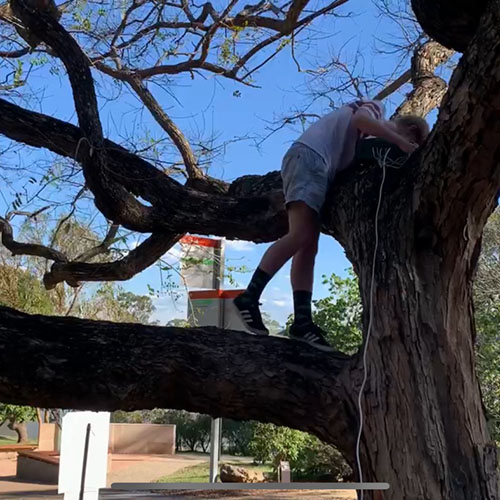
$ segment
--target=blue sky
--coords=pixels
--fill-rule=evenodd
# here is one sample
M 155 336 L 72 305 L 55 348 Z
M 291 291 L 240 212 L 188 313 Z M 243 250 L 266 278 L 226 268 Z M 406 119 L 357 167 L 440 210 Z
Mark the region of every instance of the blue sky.
M 311 78 L 304 72 L 299 72 L 287 47 L 255 76 L 255 82 L 261 88 L 251 88 L 211 75 L 180 78 L 172 88 L 163 88 L 150 82 L 150 89 L 187 136 L 216 136 L 218 143 L 248 136 L 263 136 L 268 123 L 310 103 Z M 388 79 L 399 60 L 396 54 L 379 54 L 374 48 L 383 46 L 375 39 L 390 39 L 399 33 L 396 25 L 381 17 L 370 0 L 352 0 L 338 10 L 339 17 L 325 19 L 315 24 L 308 43 L 304 42 L 298 46 L 296 55 L 305 69 L 328 63 L 336 54 L 357 74 L 380 76 L 383 81 Z M 257 147 L 252 139 L 230 142 L 224 156 L 216 159 L 210 169 L 210 174 L 230 181 L 244 174 L 263 174 L 272 170 L 279 170 L 282 156 L 299 132 L 298 127 L 284 127 Z M 102 124 L 108 136 L 120 143 L 122 137 L 132 135 L 138 123 L 149 129 L 152 136 L 158 138 L 165 135 L 144 111 L 137 119 L 138 102 L 134 97 L 126 96 L 107 103 L 102 102 L 101 111 Z M 42 106 L 29 102 L 22 105 L 74 122 L 75 118 L 70 90 L 65 75 L 50 75 L 44 69 L 33 75 L 31 86 L 46 84 Z M 316 265 L 314 297 L 319 299 L 328 292 L 321 282 L 321 276 L 334 272 L 343 275 L 349 264 L 342 249 L 332 238 L 322 236 Z M 292 310 L 288 264 L 276 276 L 263 294 L 263 310 L 283 324 Z M 226 242 L 226 256 L 228 265 L 246 266 L 250 271 L 255 268 L 268 245 L 243 242 Z M 186 297 L 181 285 L 179 297 L 174 301 L 170 294 L 162 294 L 154 299 L 157 310 L 154 317 L 163 323 L 173 318 L 184 318 L 186 314 Z M 148 284 L 156 289 L 160 287 L 159 270 L 154 266 L 124 284 L 125 288 L 139 294 L 148 294 Z M 321 114 L 330 110 L 328 98 L 319 98 L 308 111 Z M 226 283 L 226 288 L 245 287 L 250 277 L 250 273 L 236 273 L 234 277 L 237 283 L 232 286 Z M 386 102 L 389 113 L 402 100 L 402 93 L 397 93 Z M 175 247 L 166 260 L 173 264 L 178 261 L 179 250 Z M 100 82 L 102 93 L 112 88 L 112 84 Z M 9 203 L 13 190 L 3 190 Z M 407 60 L 395 77 L 410 65 Z M 142 237 L 132 237 L 131 244 L 136 244 Z M 4 211 L 4 201 L 0 199 L 0 211 Z M 339 95 L 332 95 L 337 105 Z M 344 101 L 350 98 L 345 94 L 341 97 Z M 179 282 L 175 272 L 172 279 Z M 239 90 L 239 98 L 233 94 Z

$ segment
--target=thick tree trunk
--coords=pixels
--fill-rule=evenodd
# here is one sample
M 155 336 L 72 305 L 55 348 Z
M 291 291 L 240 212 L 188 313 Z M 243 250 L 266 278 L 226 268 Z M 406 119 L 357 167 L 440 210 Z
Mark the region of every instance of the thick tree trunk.
M 481 500 L 498 500 L 495 445 L 489 438 L 477 379 L 474 369 L 474 329 L 470 280 L 472 262 L 464 257 L 464 248 L 457 247 L 445 258 L 430 249 L 416 250 L 412 236 L 416 221 L 407 220 L 406 241 L 395 246 L 393 219 L 387 212 L 381 216 L 380 232 L 381 236 L 375 279 L 375 301 L 373 328 L 368 346 L 368 381 L 364 404 L 366 424 L 363 440 L 363 468 L 365 479 L 388 481 L 391 485 L 391 494 L 386 498 L 414 500 L 426 499 Z M 359 232 L 357 266 L 360 276 L 366 314 L 365 326 L 368 322 L 371 256 L 373 250 L 369 234 Z
M 19 444 L 23 444 L 28 442 L 28 436 L 27 427 L 25 423 L 13 422 L 8 423 L 8 428 L 16 432 L 18 437 L 18 439 L 17 443 Z

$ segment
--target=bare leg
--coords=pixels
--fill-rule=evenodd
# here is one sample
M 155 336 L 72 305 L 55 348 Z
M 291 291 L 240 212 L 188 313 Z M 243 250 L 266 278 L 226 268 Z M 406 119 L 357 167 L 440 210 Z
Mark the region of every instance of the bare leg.
M 251 332 L 260 335 L 265 335 L 269 333 L 262 320 L 258 305 L 259 297 L 272 276 L 293 256 L 301 251 L 305 252 L 303 258 L 299 260 L 298 272 L 303 273 L 306 268 L 312 273 L 312 268 L 316 251 L 318 236 L 318 214 L 303 202 L 293 202 L 288 206 L 289 233 L 267 249 L 245 292 L 234 299 L 234 304 L 242 321 Z M 310 311 L 310 292 L 305 301 L 307 310 Z M 308 280 L 312 282 L 312 275 Z
M 319 224 L 316 220 L 316 225 L 311 228 L 311 240 L 308 245 L 299 249 L 293 256 L 291 271 L 291 282 L 293 291 L 307 291 L 311 292 L 313 287 L 314 267 L 318 247 L 319 233 Z
M 303 249 L 306 250 L 310 246 L 317 248 L 317 242 L 319 231 L 318 226 L 319 226 L 317 213 L 303 202 L 299 201 L 290 203 L 288 210 L 289 228 L 289 233 L 269 247 L 266 251 L 258 267 L 272 276 L 293 256 Z M 314 249 L 314 256 L 317 250 Z

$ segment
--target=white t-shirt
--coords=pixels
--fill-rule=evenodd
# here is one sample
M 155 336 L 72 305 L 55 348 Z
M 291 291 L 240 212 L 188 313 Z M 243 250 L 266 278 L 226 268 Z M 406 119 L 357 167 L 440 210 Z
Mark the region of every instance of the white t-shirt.
M 354 159 L 357 140 L 365 137 L 351 122 L 353 114 L 360 109 L 367 110 L 375 120 L 382 120 L 384 116 L 384 107 L 380 101 L 366 100 L 358 100 L 329 113 L 322 117 L 311 125 L 296 141 L 305 145 L 317 152 L 323 159 L 328 167 L 329 179 L 333 180 L 336 173 L 346 168 Z

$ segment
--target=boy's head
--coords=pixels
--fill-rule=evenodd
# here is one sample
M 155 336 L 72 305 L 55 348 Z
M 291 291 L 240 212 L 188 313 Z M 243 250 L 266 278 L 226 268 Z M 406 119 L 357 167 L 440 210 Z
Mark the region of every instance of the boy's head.
M 430 131 L 429 125 L 427 124 L 426 120 L 418 116 L 412 115 L 404 115 L 396 117 L 392 120 L 399 134 L 403 136 L 410 141 L 422 145 Z

